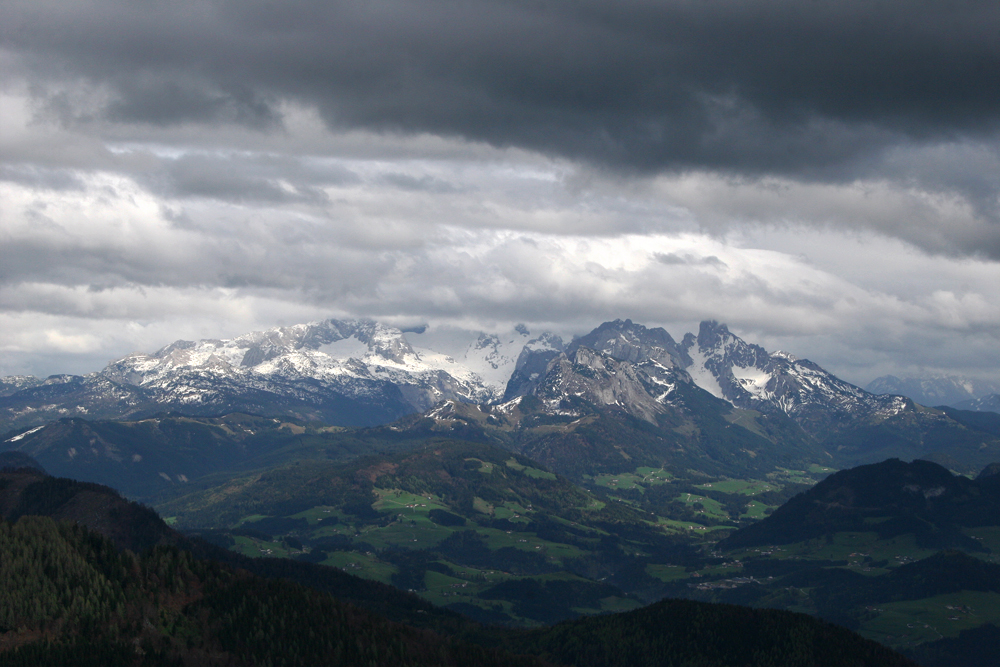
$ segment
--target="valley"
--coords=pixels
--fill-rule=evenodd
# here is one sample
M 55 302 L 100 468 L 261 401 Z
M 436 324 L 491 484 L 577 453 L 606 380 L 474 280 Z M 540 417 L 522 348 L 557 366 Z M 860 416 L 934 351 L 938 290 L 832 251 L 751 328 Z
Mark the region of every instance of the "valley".
M 1000 454 L 1000 414 L 924 407 L 904 398 L 872 395 L 786 353 L 769 353 L 710 321 L 678 343 L 665 332 L 618 319 L 568 343 L 518 330 L 510 341 L 482 336 L 447 359 L 409 342 L 403 333 L 370 323 L 332 321 L 225 340 L 180 345 L 115 363 L 100 382 L 126 382 L 131 391 L 151 392 L 194 382 L 222 399 L 165 412 L 137 402 L 128 417 L 100 419 L 76 416 L 16 427 L 1 437 L 12 466 L 34 465 L 56 475 L 109 486 L 156 509 L 183 543 L 244 568 L 269 572 L 288 568 L 304 581 L 326 581 L 327 571 L 401 591 L 431 608 L 482 624 L 538 629 L 595 615 L 641 613 L 665 598 L 811 614 L 933 665 L 963 665 L 1000 620 L 1000 486 L 993 477 Z M 439 399 L 416 412 L 417 403 L 363 423 L 335 419 L 315 406 L 365 400 L 364 415 L 385 401 Z M 96 380 L 42 383 L 20 379 L 5 390 L 7 406 L 67 386 L 94 388 Z M 283 413 L 290 402 L 261 400 L 291 368 L 296 375 L 293 395 L 315 407 Z M 345 393 L 345 371 L 369 378 Z M 211 414 L 211 408 L 241 405 L 261 409 Z M 302 392 L 309 368 L 318 375 L 308 397 Z M 254 401 L 248 404 L 240 385 L 252 379 Z M 62 490 L 37 508 L 62 506 Z M 237 373 L 226 370 L 239 356 L 245 363 Z M 411 613 L 402 622 L 422 622 Z
M 928 463 L 919 482 L 933 489 L 956 486 L 955 507 L 919 520 L 935 522 L 923 531 L 885 499 L 878 503 L 884 516 L 834 517 L 833 523 L 786 514 L 799 501 L 836 480 L 835 470 L 817 464 L 806 470 L 779 470 L 764 479 L 685 480 L 662 469 L 637 468 L 633 472 L 595 476 L 578 486 L 506 451 L 483 445 L 444 440 L 425 444 L 420 451 L 343 465 L 296 463 L 260 476 L 243 477 L 224 487 L 180 498 L 158 507 L 181 528 L 250 557 L 272 556 L 317 562 L 409 590 L 436 604 L 487 622 L 539 625 L 587 614 L 633 609 L 665 596 L 805 612 L 837 622 L 896 649 L 910 650 L 1000 621 L 1000 527 L 976 524 L 977 516 L 999 516 L 983 496 L 970 503 L 966 482 Z M 967 571 L 975 563 L 996 563 L 997 572 L 966 581 L 948 574 L 942 588 L 912 588 L 915 567 L 942 573 Z M 320 506 L 308 480 L 351 480 L 351 493 L 367 493 L 361 506 L 353 495 Z M 841 473 L 882 478 L 882 485 L 913 486 L 894 482 L 891 462 Z M 808 528 L 800 538 L 790 526 L 754 536 L 753 530 L 775 521 Z M 280 506 L 285 510 L 264 516 L 261 508 Z M 838 593 L 846 586 L 858 592 L 853 598 Z M 897 474 L 910 475 L 906 465 Z
M 694 664 L 706 660 L 728 664 L 753 651 L 753 665 L 778 663 L 795 667 L 871 664 L 910 667 L 916 664 L 876 643 L 805 615 L 691 601 L 663 600 L 644 607 L 539 628 L 529 633 L 500 626 L 483 626 L 392 587 L 360 579 L 335 568 L 279 558 L 248 558 L 172 531 L 154 513 L 102 486 L 49 477 L 37 469 L 0 470 L 0 581 L 6 594 L 0 610 L 0 665 L 96 665 L 119 667 L 185 665 L 249 666 L 265 663 L 295 665 L 379 664 L 384 665 L 577 665 Z M 505 581 L 492 587 L 490 598 L 499 599 L 517 590 L 521 609 L 548 595 L 588 604 L 605 591 L 582 590 L 562 577 L 541 580 Z M 141 549 L 142 555 L 121 548 L 124 543 Z M 650 623 L 667 629 L 650 635 Z

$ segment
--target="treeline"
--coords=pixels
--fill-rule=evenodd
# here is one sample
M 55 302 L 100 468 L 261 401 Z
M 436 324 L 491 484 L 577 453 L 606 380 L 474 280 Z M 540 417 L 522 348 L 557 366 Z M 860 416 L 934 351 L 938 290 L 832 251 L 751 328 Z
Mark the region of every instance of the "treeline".
M 80 526 L 43 517 L 23 517 L 16 523 L 0 522 L 0 588 L 3 592 L 0 666 L 90 665 L 110 667 L 170 667 L 229 666 L 294 667 L 334 665 L 413 666 L 421 665 L 506 667 L 557 664 L 585 667 L 603 665 L 698 667 L 712 665 L 851 667 L 909 667 L 913 664 L 892 651 L 837 627 L 801 614 L 675 600 L 665 601 L 634 612 L 587 618 L 533 631 L 478 627 L 457 617 L 445 634 L 393 622 L 326 593 L 285 580 L 279 568 L 268 579 L 171 546 L 159 546 L 141 555 L 117 550 L 112 542 Z M 584 605 L 605 592 L 564 584 L 527 581 L 497 585 L 486 594 L 493 599 L 560 596 Z M 319 572 L 325 569 L 282 560 L 291 575 L 303 568 Z M 337 572 L 337 576 L 365 588 L 374 585 Z M 439 614 L 415 608 L 415 617 Z M 369 590 L 354 592 L 361 598 L 374 596 Z M 337 585 L 316 579 L 320 589 Z M 529 592 L 507 589 L 534 585 Z M 396 602 L 412 597 L 396 592 Z
M 177 547 L 160 546 L 139 557 L 128 550 L 119 552 L 109 540 L 75 524 L 57 523 L 47 517 L 24 517 L 14 524 L 0 521 L 0 590 L 4 591 L 0 612 L 0 665 L 186 665 L 248 665 L 274 667 L 341 665 L 480 665 L 500 667 L 542 665 L 537 659 L 513 656 L 495 648 L 486 648 L 392 622 L 327 595 L 281 579 L 270 580 L 208 560 L 200 560 Z
M 658 604 L 637 614 L 620 614 L 580 620 L 531 633 L 506 629 L 484 629 L 469 620 L 393 588 L 314 564 L 278 559 L 249 559 L 213 546 L 176 537 L 187 549 L 160 544 L 138 555 L 83 527 L 43 517 L 25 516 L 15 523 L 0 520 L 0 665 L 90 665 L 140 667 L 371 665 L 534 665 L 647 664 L 698 667 L 702 665 L 896 665 L 898 656 L 853 634 L 802 615 L 743 609 L 725 614 L 711 605 L 673 601 Z M 12 495 L 15 486 L 23 491 L 39 479 L 8 475 L 5 493 L 13 508 L 22 502 L 63 513 L 67 507 L 87 507 L 87 518 L 114 535 L 124 531 L 169 531 L 156 516 L 102 489 L 63 480 L 48 482 L 27 495 Z M 568 606 L 587 606 L 613 591 L 609 586 L 532 580 L 492 587 L 483 599 L 526 605 L 558 599 Z M 540 520 L 535 529 L 545 532 L 561 530 Z M 794 661 L 822 653 L 827 662 Z M 759 629 L 740 635 L 740 627 L 754 628 L 754 619 L 762 619 Z M 607 541 L 609 556 L 619 546 Z M 74 496 L 58 485 L 76 488 Z

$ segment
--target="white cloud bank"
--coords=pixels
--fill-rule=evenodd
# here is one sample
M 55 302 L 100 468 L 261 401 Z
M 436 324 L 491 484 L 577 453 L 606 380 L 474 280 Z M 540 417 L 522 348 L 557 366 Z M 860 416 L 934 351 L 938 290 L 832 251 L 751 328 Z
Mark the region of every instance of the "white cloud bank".
M 810 358 L 849 380 L 863 383 L 881 374 L 957 373 L 997 380 L 1000 373 L 1000 264 L 967 248 L 972 238 L 988 244 L 993 227 L 958 190 L 935 191 L 879 175 L 823 182 L 774 176 L 748 179 L 702 170 L 639 176 L 608 172 L 564 159 L 425 134 L 401 135 L 330 131 L 311 109 L 286 103 L 280 128 L 263 131 L 231 125 L 182 124 L 165 127 L 89 122 L 65 123 L 37 109 L 24 88 L 5 90 L 0 183 L 0 374 L 92 371 L 133 350 L 153 350 L 178 338 L 227 337 L 250 330 L 335 316 L 367 316 L 402 325 L 432 322 L 492 330 L 520 322 L 572 336 L 618 316 L 665 327 L 677 338 L 702 319 L 719 319 L 750 341 Z

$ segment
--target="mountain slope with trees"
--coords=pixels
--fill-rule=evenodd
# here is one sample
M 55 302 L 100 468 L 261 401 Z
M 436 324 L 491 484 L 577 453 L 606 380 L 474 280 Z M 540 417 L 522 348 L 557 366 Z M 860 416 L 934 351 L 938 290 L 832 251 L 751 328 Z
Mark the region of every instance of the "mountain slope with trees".
M 194 551 L 162 543 L 137 555 L 82 525 L 35 515 L 0 521 L 0 586 L 5 593 L 0 610 L 0 665 L 196 666 L 371 664 L 388 665 L 591 665 L 593 656 L 609 654 L 609 640 L 623 642 L 652 665 L 701 665 L 726 655 L 740 655 L 745 664 L 764 667 L 777 661 L 790 666 L 815 664 L 814 656 L 824 655 L 823 665 L 853 667 L 859 664 L 911 665 L 899 655 L 845 631 L 830 628 L 807 616 L 677 601 L 662 602 L 636 615 L 616 614 L 563 625 L 526 635 L 520 630 L 484 629 L 459 618 L 435 632 L 388 620 L 328 594 L 321 585 L 306 587 L 287 580 L 279 565 L 267 578 L 205 557 L 220 551 L 173 536 Z M 30 487 L 40 481 L 37 471 L 5 472 L 0 484 L 8 494 L 8 505 L 43 511 L 74 505 L 75 496 L 107 495 L 108 504 L 89 504 L 114 517 L 127 503 L 112 491 L 94 485 L 54 479 L 54 487 L 62 487 L 61 503 L 31 501 Z M 650 624 L 660 627 L 663 618 L 684 618 L 670 633 L 649 633 Z M 155 514 L 134 514 L 120 517 L 130 528 L 143 521 L 156 523 Z M 386 588 L 339 572 L 336 578 L 356 581 L 359 588 Z M 320 573 L 333 570 L 310 564 L 283 562 Z M 734 636 L 731 625 L 760 630 Z M 87 521 L 99 512 L 91 511 L 82 518 Z

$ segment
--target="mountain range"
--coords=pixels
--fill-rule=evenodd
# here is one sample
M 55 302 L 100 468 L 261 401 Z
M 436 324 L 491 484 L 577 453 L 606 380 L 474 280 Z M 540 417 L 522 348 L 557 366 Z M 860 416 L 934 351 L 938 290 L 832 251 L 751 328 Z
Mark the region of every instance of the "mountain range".
M 788 517 L 775 508 L 827 472 L 892 457 L 935 460 L 914 469 L 940 481 L 917 490 L 964 498 L 988 481 L 965 486 L 945 469 L 990 477 L 1000 456 L 1000 418 L 991 413 L 929 408 L 901 396 L 874 394 L 841 380 L 810 361 L 748 343 L 714 321 L 677 341 L 665 330 L 617 319 L 569 342 L 520 327 L 500 337 L 451 331 L 402 331 L 367 321 L 325 321 L 220 341 L 178 342 L 153 354 L 133 354 L 88 377 L 6 378 L 0 408 L 14 416 L 0 449 L 29 456 L 60 474 L 112 484 L 135 498 L 160 494 L 159 505 L 175 520 L 253 556 L 272 551 L 346 568 L 365 562 L 366 574 L 410 588 L 486 620 L 547 621 L 637 604 L 632 592 L 674 586 L 727 601 L 769 604 L 810 611 L 878 633 L 861 606 L 844 607 L 754 583 L 753 577 L 796 575 L 799 588 L 809 589 L 826 568 L 852 568 L 855 536 L 875 533 L 871 569 L 891 554 L 928 557 L 927 548 L 978 549 L 994 519 L 951 521 L 952 503 L 924 517 L 904 492 L 896 505 L 911 521 L 900 527 L 889 514 L 854 515 L 803 540 L 789 563 L 753 559 L 779 540 L 766 536 L 741 547 L 742 568 L 724 563 L 735 556 L 713 556 L 686 577 L 688 545 L 711 545 L 714 530 L 729 531 L 776 512 L 759 526 L 776 526 Z M 937 569 L 963 566 L 961 557 L 948 555 Z M 555 491 L 565 501 L 557 508 L 543 504 Z M 823 507 L 845 503 L 836 490 Z M 807 578 L 796 574 L 804 564 L 818 570 Z M 880 488 L 878 476 L 864 490 L 873 494 Z M 506 580 L 488 579 L 500 567 Z M 565 599 L 561 607 L 538 601 Z
M 502 335 L 448 329 L 404 331 L 367 320 L 331 320 L 255 332 L 227 340 L 177 341 L 152 354 L 131 354 L 88 376 L 16 377 L 3 379 L 0 415 L 8 428 L 26 427 L 64 416 L 119 418 L 139 414 L 153 406 L 200 414 L 240 411 L 295 414 L 341 425 L 372 425 L 431 408 L 444 399 L 488 405 L 537 392 L 542 382 L 556 383 L 553 373 L 566 377 L 566 363 L 579 367 L 598 362 L 592 352 L 607 357 L 627 374 L 609 393 L 590 397 L 603 404 L 619 403 L 625 410 L 648 421 L 668 405 L 678 384 L 693 385 L 739 408 L 786 415 L 815 432 L 847 419 L 895 416 L 913 406 L 904 397 L 872 394 L 841 380 L 811 362 L 780 351 L 773 354 L 732 334 L 725 325 L 712 321 L 702 322 L 697 335 L 687 333 L 678 344 L 663 328 L 646 328 L 629 320 L 608 322 L 565 345 L 559 337 L 546 333 L 534 336 L 523 326 Z
M 888 394 L 905 396 L 923 405 L 934 406 L 946 405 L 966 410 L 1000 412 L 1000 383 L 991 382 L 955 376 L 942 376 L 927 378 L 901 378 L 891 375 L 886 375 L 875 379 L 866 386 L 867 391 L 877 394 Z
M 697 335 L 687 334 L 678 343 L 667 331 L 623 320 L 607 322 L 568 343 L 551 334 L 532 334 L 522 325 L 501 336 L 449 329 L 404 331 L 366 320 L 329 320 L 245 335 L 231 340 L 178 341 L 152 354 L 132 354 L 91 375 L 5 379 L 0 408 L 4 450 L 23 450 L 61 474 L 77 474 L 41 450 L 58 446 L 63 460 L 102 454 L 129 466 L 150 458 L 152 451 L 127 451 L 116 440 L 97 435 L 71 441 L 53 437 L 53 419 L 122 420 L 138 425 L 172 410 L 185 415 L 219 415 L 240 411 L 261 415 L 292 415 L 299 425 L 315 420 L 330 424 L 375 427 L 380 441 L 440 434 L 488 442 L 522 453 L 575 480 L 586 472 L 621 472 L 643 465 L 738 477 L 758 476 L 779 468 L 829 465 L 842 468 L 892 457 L 932 459 L 954 470 L 973 473 L 1000 457 L 1000 427 L 988 414 L 927 408 L 901 396 L 873 394 L 839 379 L 811 361 L 748 343 L 715 321 L 702 322 Z M 193 478 L 210 470 L 189 468 L 151 470 L 160 476 Z
M 7 377 L 0 381 L 0 430 L 29 426 L 64 417 L 119 418 L 168 409 L 203 415 L 238 411 L 299 416 L 342 425 L 367 425 L 383 423 L 407 414 L 422 411 L 447 398 L 486 403 L 500 399 L 522 353 L 563 347 L 560 338 L 545 334 L 533 338 L 523 326 L 502 336 L 451 329 L 403 331 L 368 320 L 328 320 L 246 334 L 229 340 L 177 341 L 151 354 L 136 353 L 110 363 L 104 370 L 84 376 L 58 375 L 44 379 L 22 376 Z

